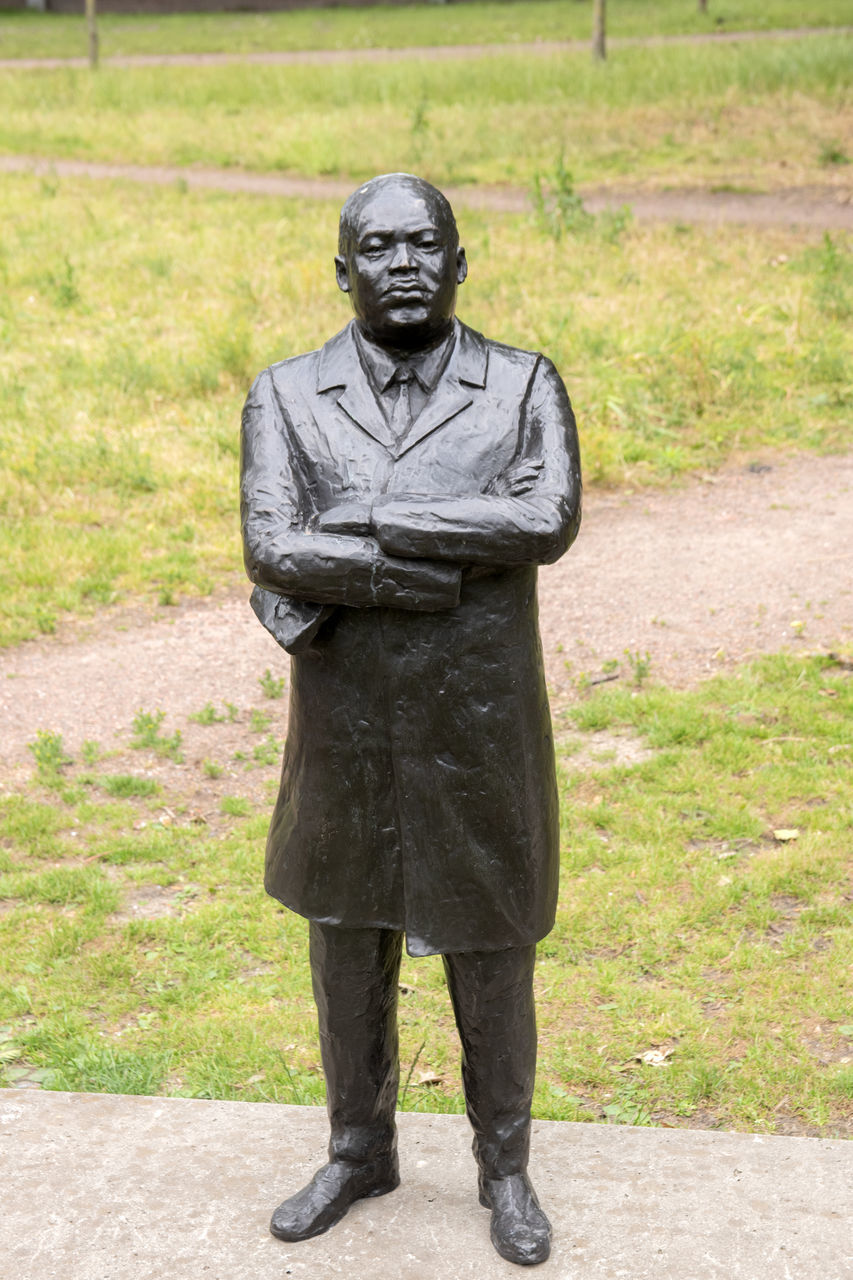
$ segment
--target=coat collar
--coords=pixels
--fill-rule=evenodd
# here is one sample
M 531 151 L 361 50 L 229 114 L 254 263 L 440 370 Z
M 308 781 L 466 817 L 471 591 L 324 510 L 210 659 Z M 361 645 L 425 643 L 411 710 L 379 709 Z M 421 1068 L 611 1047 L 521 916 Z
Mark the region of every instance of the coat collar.
M 456 344 L 457 336 L 454 328 L 436 345 L 426 351 L 407 353 L 394 353 L 385 349 L 368 337 L 356 326 L 353 331 L 354 338 L 362 363 L 374 388 L 384 393 L 394 380 L 400 368 L 408 368 L 419 385 L 428 395 L 432 393 Z
M 473 402 L 470 387 L 485 388 L 488 368 L 488 348 L 482 335 L 455 320 L 456 342 L 445 369 L 427 403 L 402 441 L 395 441 L 385 422 L 358 355 L 354 337 L 354 321 L 327 342 L 320 352 L 317 379 L 317 393 L 339 391 L 337 402 L 353 421 L 396 456 L 400 456 Z

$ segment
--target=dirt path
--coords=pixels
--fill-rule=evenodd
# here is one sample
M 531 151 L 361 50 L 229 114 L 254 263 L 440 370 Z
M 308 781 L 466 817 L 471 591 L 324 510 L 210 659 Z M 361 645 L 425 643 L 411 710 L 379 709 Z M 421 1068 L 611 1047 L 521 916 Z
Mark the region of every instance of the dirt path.
M 816 231 L 853 230 L 853 188 L 838 186 L 822 188 L 788 188 L 765 194 L 715 192 L 699 189 L 653 192 L 630 188 L 580 188 L 586 208 L 593 213 L 629 205 L 638 222 L 672 221 L 718 225 L 730 223 L 769 227 L 794 227 Z M 64 177 L 130 181 L 163 187 L 181 182 L 194 189 L 212 189 L 286 198 L 329 199 L 344 200 L 355 186 L 353 179 L 289 177 L 228 169 L 190 168 L 52 159 L 32 156 L 0 156 L 0 172 L 23 172 Z M 525 212 L 531 208 L 527 189 L 481 185 L 474 187 L 442 187 L 453 205 L 499 212 Z
M 233 63 L 299 65 L 325 65 L 355 62 L 389 62 L 403 60 L 434 61 L 488 57 L 505 54 L 542 55 L 588 51 L 590 44 L 589 40 L 543 41 L 487 44 L 485 43 L 393 48 L 333 49 L 255 52 L 116 55 L 102 59 L 102 65 L 116 67 L 177 66 L 213 66 Z M 607 45 L 614 49 L 637 46 L 653 47 L 677 44 L 723 44 L 757 40 L 779 39 L 788 40 L 823 34 L 846 34 L 853 31 L 853 25 L 825 28 L 807 27 L 761 31 L 748 31 L 662 35 L 646 37 L 610 37 Z M 0 69 L 39 70 L 88 66 L 85 58 L 47 58 L 0 59 Z
M 604 663 L 619 661 L 623 680 L 632 678 L 626 651 L 649 656 L 651 677 L 685 687 L 749 656 L 788 648 L 801 652 L 853 646 L 853 453 L 839 457 L 801 457 L 752 468 L 728 469 L 676 491 L 589 495 L 581 536 L 569 555 L 541 574 L 541 623 L 548 681 L 556 707 L 576 697 L 584 679 L 600 677 Z M 184 731 L 188 757 L 200 760 L 211 752 L 212 730 L 187 720 L 208 702 L 238 706 L 244 722 L 252 705 L 274 714 L 273 732 L 282 734 L 286 702 L 265 699 L 257 682 L 268 667 L 276 677 L 287 676 L 287 658 L 255 620 L 247 604 L 248 586 L 235 581 L 221 598 L 152 611 L 132 609 L 65 626 L 58 635 L 0 653 L 0 762 L 7 774 L 32 763 L 25 746 L 40 728 L 60 733 L 74 753 L 86 738 L 119 750 L 128 743 L 133 716 L 141 708 L 168 712 L 165 728 Z M 233 749 L 228 723 L 215 726 L 219 753 Z M 246 724 L 233 726 L 234 742 L 246 744 Z

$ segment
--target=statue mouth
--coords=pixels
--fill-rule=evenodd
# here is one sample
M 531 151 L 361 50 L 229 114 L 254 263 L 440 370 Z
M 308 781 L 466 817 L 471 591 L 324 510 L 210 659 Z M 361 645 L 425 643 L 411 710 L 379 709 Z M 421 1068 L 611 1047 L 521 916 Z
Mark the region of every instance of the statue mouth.
M 385 292 L 385 298 L 393 299 L 397 297 L 407 299 L 413 298 L 424 300 L 428 295 L 421 285 L 409 285 L 395 284 L 387 289 Z

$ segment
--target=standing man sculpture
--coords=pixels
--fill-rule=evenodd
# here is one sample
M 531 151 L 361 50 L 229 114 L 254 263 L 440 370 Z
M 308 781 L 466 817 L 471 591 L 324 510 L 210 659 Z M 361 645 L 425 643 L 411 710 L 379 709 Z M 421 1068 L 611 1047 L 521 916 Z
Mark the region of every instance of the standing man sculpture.
M 356 1199 L 391 1192 L 399 1184 L 395 1123 L 398 1080 L 397 988 L 403 936 L 411 956 L 441 953 L 462 1048 L 462 1075 L 483 1204 L 492 1209 L 491 1238 L 500 1255 L 521 1265 L 542 1262 L 550 1251 L 550 1226 L 526 1174 L 537 1040 L 532 986 L 536 944 L 553 926 L 558 882 L 558 809 L 552 738 L 537 622 L 536 565 L 555 561 L 571 545 L 579 527 L 581 487 L 575 422 L 562 381 L 548 359 L 487 340 L 454 318 L 456 294 L 468 271 L 451 208 L 439 190 L 409 174 L 373 178 L 348 199 L 341 212 L 337 283 L 351 298 L 355 319 L 321 349 L 265 369 L 251 388 L 243 414 L 241 522 L 254 611 L 293 658 L 289 725 L 281 784 L 266 847 L 266 889 L 310 922 L 310 956 L 331 1127 L 328 1164 L 272 1214 L 272 1234 L 290 1242 L 320 1234 L 341 1219 Z

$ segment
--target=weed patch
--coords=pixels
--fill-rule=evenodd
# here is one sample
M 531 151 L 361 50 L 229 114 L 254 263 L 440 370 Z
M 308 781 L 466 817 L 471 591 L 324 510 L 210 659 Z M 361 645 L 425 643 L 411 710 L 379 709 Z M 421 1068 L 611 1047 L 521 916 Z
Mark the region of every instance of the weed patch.
M 268 667 L 259 679 L 259 683 L 264 694 L 269 698 L 274 699 L 280 699 L 283 695 L 285 684 L 285 677 L 274 677 Z
M 542 231 L 558 243 L 566 235 L 582 238 L 596 234 L 608 242 L 618 241 L 633 219 L 628 205 L 619 210 L 608 210 L 594 216 L 585 208 L 582 197 L 576 192 L 572 178 L 561 155 L 552 173 L 545 175 L 537 171 L 533 177 L 531 200 L 537 222 Z
M 202 725 L 212 725 L 216 723 L 222 722 L 227 718 L 216 710 L 213 703 L 209 702 L 198 712 L 191 714 L 190 719 Z
M 165 718 L 165 713 L 161 710 L 151 713 L 140 709 L 133 721 L 133 733 L 131 744 L 136 749 L 150 749 L 160 755 L 169 757 L 178 762 L 182 759 L 181 745 L 182 735 L 179 730 L 170 735 L 165 735 L 160 732 L 160 728 Z
M 61 735 L 50 731 L 38 730 L 35 741 L 29 744 L 29 748 L 35 760 L 38 772 L 43 781 L 54 784 L 58 783 L 61 770 L 72 762 L 65 752 Z
M 123 774 L 121 775 L 108 775 L 101 777 L 100 784 L 108 794 L 119 798 L 142 797 L 148 797 L 156 795 L 160 789 L 158 783 L 152 779 L 135 775 Z

